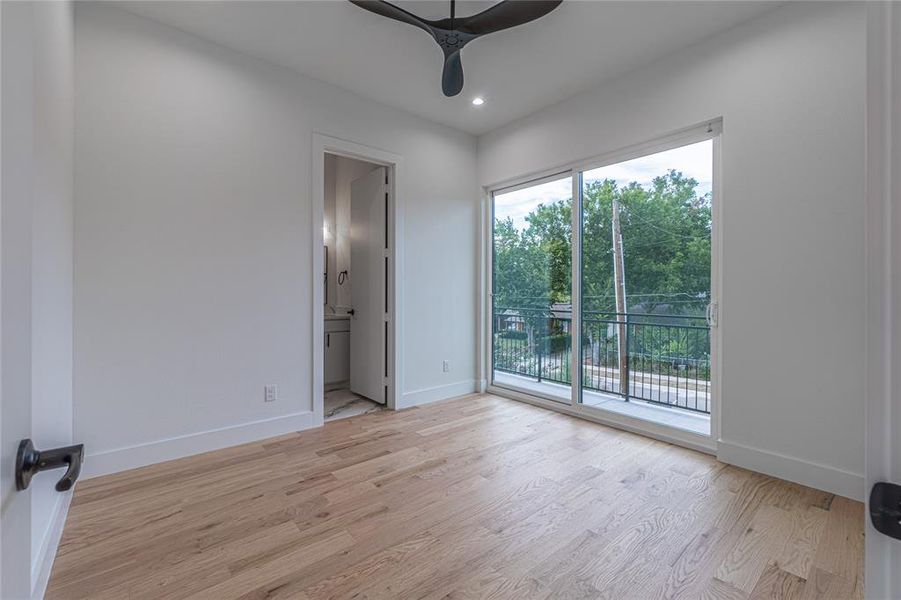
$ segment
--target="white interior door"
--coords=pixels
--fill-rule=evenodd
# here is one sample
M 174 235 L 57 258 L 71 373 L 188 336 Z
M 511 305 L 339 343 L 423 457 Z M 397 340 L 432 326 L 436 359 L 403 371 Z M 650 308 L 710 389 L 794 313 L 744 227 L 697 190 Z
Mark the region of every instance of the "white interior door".
M 0 312 L 0 440 L 0 551 L 0 599 L 31 598 L 32 544 L 32 489 L 15 491 L 15 459 L 20 440 L 31 437 L 31 269 L 33 205 L 32 201 L 33 99 L 32 55 L 33 44 L 32 7 L 29 3 L 4 3 L 0 4 L 3 66 L 2 75 L 2 174 L 0 180 Z
M 867 4 L 867 154 L 867 374 L 865 388 L 867 399 L 866 460 L 867 527 L 865 541 L 866 597 L 874 599 L 901 598 L 901 540 L 879 532 L 871 519 L 873 512 L 883 524 L 897 519 L 901 504 L 889 494 L 873 496 L 872 491 L 877 484 L 901 485 L 901 328 L 901 263 L 898 256 L 901 243 L 901 119 L 897 119 L 897 108 L 901 102 L 901 6 L 895 3 L 871 2 Z
M 387 172 L 385 167 L 380 167 L 351 183 L 351 253 L 350 274 L 352 285 L 352 304 L 354 313 L 351 319 L 350 351 L 351 391 L 380 403 L 386 403 L 386 332 L 387 296 L 386 292 L 387 252 L 386 218 L 388 186 L 386 182 Z

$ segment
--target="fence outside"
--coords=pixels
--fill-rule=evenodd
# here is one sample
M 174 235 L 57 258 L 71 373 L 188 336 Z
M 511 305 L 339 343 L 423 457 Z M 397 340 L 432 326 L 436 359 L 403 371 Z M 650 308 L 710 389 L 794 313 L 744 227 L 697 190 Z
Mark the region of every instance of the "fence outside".
M 704 317 L 632 313 L 586 312 L 582 319 L 582 342 L 581 357 L 583 390 L 620 395 L 627 401 L 633 399 L 705 413 L 710 413 L 710 329 Z M 572 384 L 571 345 L 572 316 L 562 311 L 515 307 L 496 307 L 494 311 L 494 368 L 498 371 L 565 385 Z M 626 357 L 620 361 L 618 338 L 622 331 L 625 337 Z

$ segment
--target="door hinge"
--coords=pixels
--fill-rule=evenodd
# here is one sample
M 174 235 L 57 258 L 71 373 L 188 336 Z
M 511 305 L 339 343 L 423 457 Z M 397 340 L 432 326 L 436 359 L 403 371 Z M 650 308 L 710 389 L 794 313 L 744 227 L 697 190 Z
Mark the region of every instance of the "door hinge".
M 895 539 L 901 539 L 901 485 L 885 482 L 879 482 L 874 485 L 871 492 L 869 502 L 869 508 L 872 524 L 877 531 Z

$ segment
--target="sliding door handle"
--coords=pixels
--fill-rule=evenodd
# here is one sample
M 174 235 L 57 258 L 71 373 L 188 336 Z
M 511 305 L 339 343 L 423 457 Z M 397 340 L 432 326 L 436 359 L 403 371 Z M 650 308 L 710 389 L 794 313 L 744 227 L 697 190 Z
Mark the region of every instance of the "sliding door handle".
M 718 323 L 718 303 L 712 302 L 707 304 L 705 316 L 706 321 L 708 328 L 716 327 Z

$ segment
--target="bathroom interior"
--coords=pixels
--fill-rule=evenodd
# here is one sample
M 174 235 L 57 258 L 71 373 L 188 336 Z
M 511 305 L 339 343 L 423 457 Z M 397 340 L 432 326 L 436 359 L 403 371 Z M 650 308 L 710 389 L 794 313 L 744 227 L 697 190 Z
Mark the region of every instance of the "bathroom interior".
M 367 261 L 369 250 L 360 240 L 366 236 L 359 233 L 370 227 L 379 227 L 384 231 L 384 224 L 368 223 L 369 210 L 360 209 L 361 199 L 358 191 L 355 201 L 353 190 L 368 176 L 373 177 L 376 170 L 385 170 L 379 165 L 343 156 L 327 153 L 324 162 L 325 187 L 323 232 L 324 246 L 324 392 L 324 417 L 326 422 L 381 410 L 385 408 L 384 394 L 372 392 L 372 387 L 365 384 L 366 372 L 371 369 L 376 358 L 361 338 L 366 334 L 360 330 L 365 326 L 361 321 L 365 316 L 354 303 L 354 276 L 356 275 L 358 301 L 362 301 L 371 289 L 359 290 L 376 282 L 368 276 L 376 274 Z M 377 208 L 376 215 L 384 215 L 384 208 Z M 352 264 L 352 256 L 357 255 L 357 264 Z

